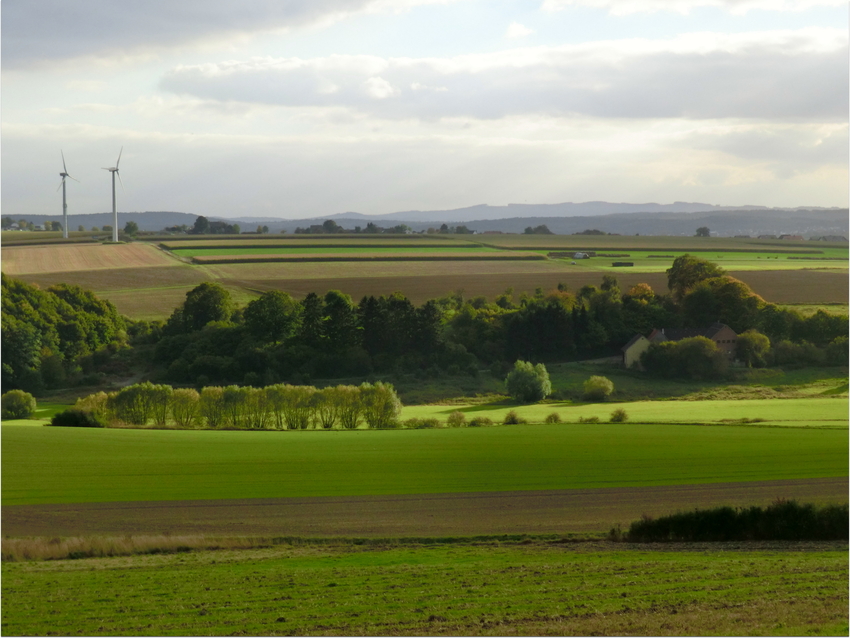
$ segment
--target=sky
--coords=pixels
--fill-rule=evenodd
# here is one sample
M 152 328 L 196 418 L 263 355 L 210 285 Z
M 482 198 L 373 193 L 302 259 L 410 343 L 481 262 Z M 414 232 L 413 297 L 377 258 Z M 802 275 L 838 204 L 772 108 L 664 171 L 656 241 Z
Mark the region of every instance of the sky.
M 175 211 L 211 216 L 303 218 L 350 212 L 370 214 L 494 205 L 597 201 L 668 204 L 676 201 L 785 207 L 848 206 L 848 4 L 842 0 L 141 0 L 129 3 L 106 0 L 3 0 L 1 18 L 0 204 L 4 215 L 61 214 L 62 151 L 71 177 L 67 187 L 69 215 L 111 211 L 110 168 L 121 150 L 118 211 Z

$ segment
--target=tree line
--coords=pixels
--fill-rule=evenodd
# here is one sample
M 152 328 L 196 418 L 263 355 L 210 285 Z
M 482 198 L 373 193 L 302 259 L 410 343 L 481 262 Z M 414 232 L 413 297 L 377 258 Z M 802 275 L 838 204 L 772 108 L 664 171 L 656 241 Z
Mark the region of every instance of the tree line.
M 284 382 L 302 386 L 318 379 L 406 373 L 425 378 L 446 375 L 477 375 L 483 367 L 502 379 L 517 360 L 539 363 L 615 355 L 636 334 L 648 335 L 654 328 L 704 328 L 717 321 L 729 325 L 751 349 L 741 358 L 749 365 L 846 365 L 848 317 L 819 311 L 808 317 L 768 302 L 713 263 L 688 255 L 678 257 L 668 271 L 667 291 L 656 291 L 644 282 L 622 291 L 615 276 L 603 275 L 600 286 L 586 285 L 575 291 L 564 285 L 517 296 L 510 289 L 490 300 L 455 292 L 417 306 L 401 293 L 363 297 L 357 304 L 345 293 L 332 290 L 321 296 L 312 292 L 299 301 L 282 291 L 269 291 L 244 306 L 236 306 L 227 290 L 212 281 L 196 286 L 166 321 L 124 321 L 110 304 L 75 286 L 54 286 L 46 291 L 3 277 L 3 380 L 5 387 L 36 390 L 61 384 L 66 375 L 84 371 L 90 362 L 130 342 L 159 366 L 162 381 L 200 386 L 236 384 L 266 386 Z M 661 374 L 698 378 L 725 373 L 710 344 L 693 345 L 689 342 L 655 347 L 660 353 L 646 367 Z M 704 366 L 686 364 L 693 352 L 718 363 Z M 771 355 L 766 355 L 761 337 L 767 338 Z
M 59 284 L 45 290 L 8 277 L 2 274 L 2 382 L 5 389 L 17 388 L 40 394 L 45 388 L 60 387 L 66 382 L 68 376 L 84 372 L 96 361 L 126 345 L 128 338 L 125 321 L 110 302 L 98 298 L 92 292 L 73 285 Z
M 401 403 L 392 385 L 379 382 L 321 388 L 280 384 L 258 388 L 247 386 L 206 386 L 199 390 L 145 382 L 128 386 L 116 392 L 100 392 L 78 399 L 73 409 L 57 416 L 54 425 L 123 426 L 174 426 L 180 428 L 301 430 L 312 429 L 356 429 L 361 427 L 379 429 L 398 427 Z

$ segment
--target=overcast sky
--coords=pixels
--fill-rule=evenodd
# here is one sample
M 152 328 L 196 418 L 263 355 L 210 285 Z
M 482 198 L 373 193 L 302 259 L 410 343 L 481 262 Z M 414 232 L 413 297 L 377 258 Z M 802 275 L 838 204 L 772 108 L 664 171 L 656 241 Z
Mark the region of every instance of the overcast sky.
M 721 205 L 848 206 L 848 4 L 842 0 L 273 0 L 74 0 L 4 0 L 2 7 L 2 214 L 61 214 L 61 148 L 74 181 L 68 187 L 69 215 L 111 211 L 110 168 L 124 146 L 119 170 L 127 191 L 118 193 L 119 211 L 178 211 L 204 215 L 300 218 L 354 211 L 369 214 L 515 203 L 696 201 Z

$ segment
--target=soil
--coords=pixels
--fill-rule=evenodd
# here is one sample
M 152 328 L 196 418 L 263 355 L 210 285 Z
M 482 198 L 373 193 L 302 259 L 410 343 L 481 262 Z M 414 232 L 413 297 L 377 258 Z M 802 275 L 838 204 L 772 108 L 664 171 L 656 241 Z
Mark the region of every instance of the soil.
M 698 507 L 766 505 L 778 498 L 818 503 L 847 503 L 848 477 L 827 478 L 669 486 L 562 490 L 341 497 L 209 500 L 2 506 L 2 527 L 4 536 L 72 536 L 98 534 L 175 534 L 343 537 L 461 536 L 526 533 L 531 534 L 605 532 L 617 524 L 626 526 L 643 515 L 658 516 Z

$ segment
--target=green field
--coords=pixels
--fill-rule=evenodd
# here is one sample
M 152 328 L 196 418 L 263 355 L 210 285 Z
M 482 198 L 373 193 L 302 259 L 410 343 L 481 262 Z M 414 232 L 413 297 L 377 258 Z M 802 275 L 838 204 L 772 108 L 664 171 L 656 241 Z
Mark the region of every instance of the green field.
M 474 492 L 685 484 L 847 476 L 848 429 L 823 429 L 624 424 L 560 424 L 426 430 L 380 431 L 185 431 L 45 428 L 4 425 L 2 431 L 2 504 L 20 504 L 196 499 Z
M 794 427 L 838 427 L 846 429 L 848 421 L 848 406 L 846 398 L 812 398 L 808 399 L 781 399 L 771 400 L 753 399 L 702 401 L 643 401 L 627 403 L 600 403 L 576 404 L 569 402 L 536 404 L 524 406 L 483 404 L 427 405 L 405 407 L 401 418 L 422 418 L 435 417 L 443 420 L 453 411 L 460 411 L 469 419 L 478 416 L 487 417 L 498 423 L 502 421 L 506 413 L 512 410 L 531 423 L 542 423 L 548 414 L 557 412 L 565 422 L 576 423 L 580 417 L 597 417 L 606 422 L 612 411 L 618 408 L 625 408 L 632 422 L 657 424 L 670 423 L 714 424 L 745 419 L 761 419 L 766 424 Z
M 286 544 L 266 549 L 3 564 L 3 634 L 15 635 L 327 635 L 847 635 L 847 570 L 846 542 L 813 546 L 811 551 L 796 551 L 783 545 L 719 548 L 715 545 L 692 546 L 679 551 L 601 543 L 564 545 L 539 541 L 526 544 L 489 542 L 440 545 L 382 546 Z

